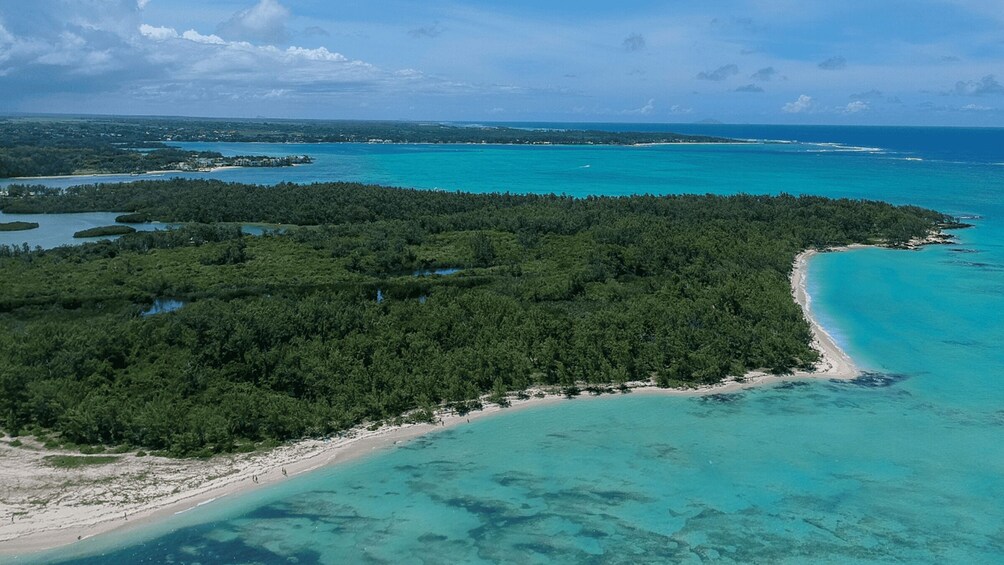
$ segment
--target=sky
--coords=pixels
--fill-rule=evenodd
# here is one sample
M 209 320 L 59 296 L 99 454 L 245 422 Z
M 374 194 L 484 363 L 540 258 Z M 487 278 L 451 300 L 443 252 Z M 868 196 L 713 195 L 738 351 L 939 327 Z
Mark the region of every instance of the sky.
M 421 0 L 0 0 L 0 113 L 67 113 L 281 118 L 684 123 L 711 119 L 727 123 L 1004 126 L 1004 0 L 723 0 L 714 2 L 681 0 L 507 0 Z

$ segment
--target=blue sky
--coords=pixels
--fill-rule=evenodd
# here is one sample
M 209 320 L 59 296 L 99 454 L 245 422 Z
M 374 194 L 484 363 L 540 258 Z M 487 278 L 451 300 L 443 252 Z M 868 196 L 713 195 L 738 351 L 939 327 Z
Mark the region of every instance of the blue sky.
M 1004 126 L 1004 4 L 1001 0 L 823 1 L 799 0 L 651 1 L 598 1 L 294 0 L 0 0 L 0 112 L 40 112 L 255 117 L 511 121 L 691 122 L 710 118 L 731 123 L 961 125 Z

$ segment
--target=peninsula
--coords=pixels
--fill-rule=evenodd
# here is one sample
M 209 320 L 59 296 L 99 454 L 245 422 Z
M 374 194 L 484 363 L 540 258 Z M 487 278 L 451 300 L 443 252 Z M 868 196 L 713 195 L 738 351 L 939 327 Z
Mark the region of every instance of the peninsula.
M 0 537 L 21 552 L 50 547 L 128 523 L 121 516 L 150 516 L 177 511 L 225 493 L 280 479 L 279 468 L 300 472 L 514 404 L 525 405 L 588 392 L 649 391 L 662 394 L 722 393 L 791 376 L 854 378 L 853 364 L 812 320 L 804 282 L 805 251 L 854 244 L 915 245 L 959 224 L 943 214 L 914 207 L 806 196 L 651 196 L 574 198 L 533 195 L 444 193 L 341 183 L 266 187 L 180 179 L 70 188 L 14 187 L 0 201 L 3 212 L 49 213 L 115 210 L 185 226 L 171 231 L 129 233 L 119 239 L 45 251 L 0 247 L 0 265 L 8 280 L 0 305 L 0 353 L 11 362 L 0 371 L 0 408 L 5 468 L 26 478 L 2 500 L 14 512 L 0 528 Z M 281 223 L 289 229 L 249 238 L 235 225 L 242 222 Z M 157 299 L 176 303 L 171 312 L 143 315 Z M 61 487 L 70 475 L 92 487 L 67 491 Z
M 223 167 L 282 167 L 312 163 L 312 158 L 305 155 L 269 156 L 253 155 L 225 156 L 218 152 L 181 150 L 159 142 L 158 133 L 143 127 L 142 123 L 123 119 L 112 126 L 98 119 L 74 119 L 9 118 L 0 120 L 0 178 L 111 174 L 140 174 L 159 171 L 204 172 Z
M 11 361 L 0 375 L 0 410 L 8 433 L 41 433 L 60 446 L 132 446 L 178 457 L 240 451 L 265 443 L 326 434 L 420 410 L 431 415 L 440 405 L 472 410 L 481 394 L 523 390 L 537 384 L 572 389 L 586 383 L 653 381 L 661 386 L 705 386 L 758 369 L 779 375 L 812 367 L 818 360 L 808 323 L 791 297 L 788 278 L 798 252 L 850 244 L 906 244 L 953 221 L 934 211 L 875 202 L 787 196 L 650 196 L 573 198 L 551 195 L 445 193 L 341 183 L 268 187 L 177 179 L 59 189 L 12 186 L 0 201 L 4 213 L 49 213 L 118 210 L 163 222 L 188 224 L 177 230 L 126 234 L 116 241 L 27 253 L 17 248 L 0 248 L 5 282 L 0 317 L 11 318 L 0 331 L 0 354 Z M 249 238 L 236 225 L 244 223 L 284 224 L 284 232 Z M 185 306 L 167 315 L 139 316 L 156 299 L 180 300 Z M 51 340 L 48 328 L 73 338 Z
M 489 125 L 472 126 L 429 122 L 281 120 L 233 120 L 176 118 L 104 117 L 11 117 L 0 120 L 0 178 L 98 174 L 138 174 L 157 171 L 208 171 L 221 167 L 280 167 L 312 163 L 310 156 L 227 156 L 211 151 L 186 151 L 171 146 L 171 142 L 349 143 L 513 144 L 634 145 L 669 143 L 741 143 L 730 139 L 669 133 L 619 132 L 584 130 L 525 129 Z

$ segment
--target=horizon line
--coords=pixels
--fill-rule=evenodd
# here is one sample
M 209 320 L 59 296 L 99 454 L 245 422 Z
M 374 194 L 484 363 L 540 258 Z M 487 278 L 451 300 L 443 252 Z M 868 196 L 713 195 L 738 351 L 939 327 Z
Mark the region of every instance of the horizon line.
M 157 114 L 114 114 L 58 112 L 30 112 L 0 111 L 0 118 L 6 119 L 15 118 L 48 117 L 75 118 L 162 119 L 259 122 L 266 121 L 330 123 L 340 122 L 351 123 L 396 123 L 479 124 L 569 124 L 578 125 L 599 124 L 628 126 L 633 125 L 733 126 L 768 127 L 832 127 L 855 128 L 912 128 L 919 129 L 932 128 L 955 129 L 1004 129 L 1004 126 L 985 125 L 933 125 L 887 124 L 786 123 L 744 122 L 724 122 L 712 119 L 705 119 L 687 122 L 637 121 L 572 121 L 550 120 L 492 120 L 458 119 L 350 118 L 322 118 L 257 116 L 253 117 L 179 115 Z

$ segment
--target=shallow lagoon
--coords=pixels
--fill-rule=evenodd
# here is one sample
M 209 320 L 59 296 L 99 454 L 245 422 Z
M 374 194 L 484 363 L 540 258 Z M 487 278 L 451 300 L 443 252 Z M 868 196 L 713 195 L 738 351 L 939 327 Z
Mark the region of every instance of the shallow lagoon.
M 26 243 L 33 249 L 37 246 L 47 249 L 65 245 L 77 245 L 85 242 L 115 239 L 121 236 L 103 236 L 88 238 L 73 238 L 74 233 L 86 229 L 117 224 L 114 219 L 122 213 L 110 212 L 95 212 L 64 214 L 5 214 L 0 211 L 0 222 L 24 221 L 38 223 L 39 227 L 31 230 L 11 232 L 0 232 L 0 245 L 20 246 Z M 169 224 L 155 223 L 128 224 L 138 231 L 149 231 L 169 228 Z
M 413 441 L 405 447 L 297 478 L 271 489 L 207 505 L 145 531 L 112 535 L 79 544 L 73 551 L 104 553 L 78 562 L 227 562 L 306 563 L 432 561 L 620 562 L 720 560 L 742 562 L 997 562 L 1004 559 L 1004 387 L 1004 188 L 1004 168 L 987 162 L 909 161 L 898 151 L 823 150 L 813 145 L 624 148 L 424 147 L 325 147 L 316 151 L 274 146 L 279 153 L 333 154 L 294 172 L 335 178 L 454 189 L 491 189 L 504 182 L 534 192 L 561 189 L 571 194 L 649 192 L 786 192 L 872 198 L 931 206 L 953 213 L 982 215 L 975 229 L 959 232 L 961 244 L 914 251 L 867 250 L 819 255 L 810 266 L 810 292 L 824 324 L 862 366 L 879 374 L 853 383 L 807 382 L 701 399 L 634 396 L 579 400 L 494 417 Z

